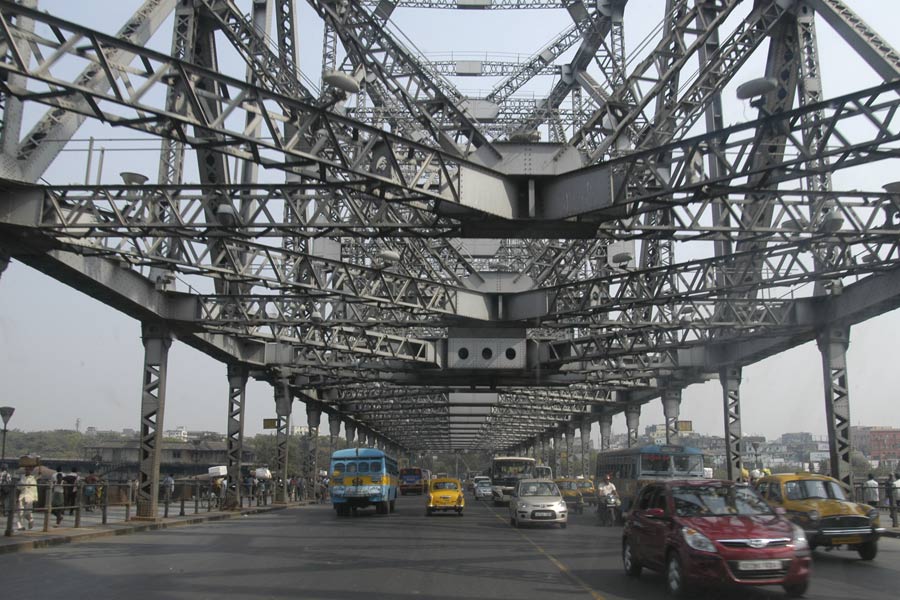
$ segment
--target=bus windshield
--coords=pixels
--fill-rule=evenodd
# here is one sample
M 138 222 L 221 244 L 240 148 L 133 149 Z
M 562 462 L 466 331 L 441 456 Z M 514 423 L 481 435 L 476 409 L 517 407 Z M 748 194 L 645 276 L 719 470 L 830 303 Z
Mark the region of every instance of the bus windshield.
M 534 477 L 535 463 L 534 459 L 527 458 L 507 457 L 501 457 L 493 459 L 491 474 L 491 480 L 494 485 L 514 485 L 517 480 L 525 478 L 530 478 Z

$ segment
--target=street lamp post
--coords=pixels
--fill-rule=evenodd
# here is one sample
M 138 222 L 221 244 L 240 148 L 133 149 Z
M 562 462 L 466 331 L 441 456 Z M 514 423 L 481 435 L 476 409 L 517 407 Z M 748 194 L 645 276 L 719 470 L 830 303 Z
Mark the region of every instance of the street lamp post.
M 5 462 L 5 453 L 7 430 L 7 425 L 15 409 L 12 407 L 0 407 L 0 419 L 1 417 L 3 422 L 2 437 L 2 454 L 0 454 L 0 463 Z

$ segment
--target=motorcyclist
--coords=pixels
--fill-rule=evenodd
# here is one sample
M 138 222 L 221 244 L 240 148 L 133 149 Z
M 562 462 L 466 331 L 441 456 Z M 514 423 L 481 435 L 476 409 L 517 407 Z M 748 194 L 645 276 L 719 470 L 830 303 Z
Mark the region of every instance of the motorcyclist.
M 610 474 L 606 474 L 602 482 L 597 486 L 597 492 L 598 498 L 602 499 L 611 494 L 618 498 L 618 493 L 615 484 L 612 483 Z
M 606 474 L 602 482 L 597 486 L 598 504 L 597 510 L 602 522 L 611 525 L 617 521 L 618 515 L 618 508 L 611 506 L 608 502 L 608 498 L 614 497 L 618 506 L 619 502 L 619 496 L 615 484 L 612 483 L 610 474 Z

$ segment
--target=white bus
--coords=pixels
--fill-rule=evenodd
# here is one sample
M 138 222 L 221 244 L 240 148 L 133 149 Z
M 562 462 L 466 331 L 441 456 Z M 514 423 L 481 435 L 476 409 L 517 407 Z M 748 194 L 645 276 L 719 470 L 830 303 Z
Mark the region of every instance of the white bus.
M 492 461 L 491 472 L 492 498 L 495 505 L 508 504 L 511 494 L 519 479 L 535 478 L 535 459 L 527 457 L 506 457 L 494 457 Z

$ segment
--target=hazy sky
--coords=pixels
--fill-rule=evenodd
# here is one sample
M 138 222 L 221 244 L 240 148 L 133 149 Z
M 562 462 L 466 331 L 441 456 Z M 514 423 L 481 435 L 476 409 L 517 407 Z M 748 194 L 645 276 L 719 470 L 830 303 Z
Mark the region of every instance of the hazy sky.
M 26 430 L 74 428 L 79 418 L 83 428 L 119 429 L 139 427 L 143 352 L 139 323 L 14 261 L 0 278 L 0 404 L 17 408 L 9 426 Z M 743 432 L 774 437 L 785 431 L 811 431 L 818 436 L 825 433 L 822 366 L 815 344 L 808 344 L 744 369 L 742 392 Z M 451 50 L 531 53 L 569 25 L 565 11 L 490 12 L 398 10 L 395 17 L 419 49 L 432 56 Z M 853 328 L 848 357 L 852 424 L 900 426 L 900 412 L 896 408 L 900 378 L 894 342 L 900 333 L 900 314 L 894 312 Z M 225 431 L 227 386 L 225 366 L 176 341 L 171 347 L 164 427 Z M 878 79 L 819 19 L 818 26 L 825 97 L 877 84 Z M 78 20 L 91 13 L 89 26 L 113 33 L 140 3 L 85 0 L 75 3 L 59 0 L 41 2 L 41 7 L 64 18 Z M 694 421 L 695 429 L 720 435 L 723 429 L 721 387 L 716 381 L 688 388 L 683 395 L 682 418 Z M 900 47 L 900 7 L 895 2 L 846 2 L 895 47 Z M 300 2 L 301 65 L 317 81 L 321 33 L 319 23 Z M 117 172 L 136 169 L 155 176 L 156 156 L 150 152 L 108 152 L 103 181 L 118 181 Z M 248 384 L 247 431 L 251 435 L 261 431 L 262 418 L 274 416 L 273 395 L 269 385 L 252 381 Z M 85 153 L 65 153 L 44 176 L 52 183 L 80 182 L 84 179 Z M 861 181 L 836 180 L 836 188 L 880 189 L 881 184 L 897 179 L 897 160 L 854 175 Z M 628 46 L 634 46 L 653 25 L 634 10 L 646 0 L 632 0 L 626 12 Z M 129 133 L 90 124 L 77 135 L 121 138 Z M 644 407 L 641 426 L 663 421 L 659 401 Z M 728 123 L 753 117 L 751 113 L 734 102 L 732 93 L 728 101 Z M 171 24 L 164 25 L 150 46 L 167 51 Z M 488 89 L 492 86 L 467 79 L 460 87 Z M 624 432 L 624 418 L 614 419 L 614 432 Z M 305 423 L 302 404 L 294 403 L 294 413 Z M 41 109 L 28 110 L 25 117 L 34 119 Z M 95 5 L 99 10 L 85 10 L 86 5 Z M 541 89 L 549 89 L 549 81 L 542 82 Z M 135 168 L 145 159 L 146 169 Z

